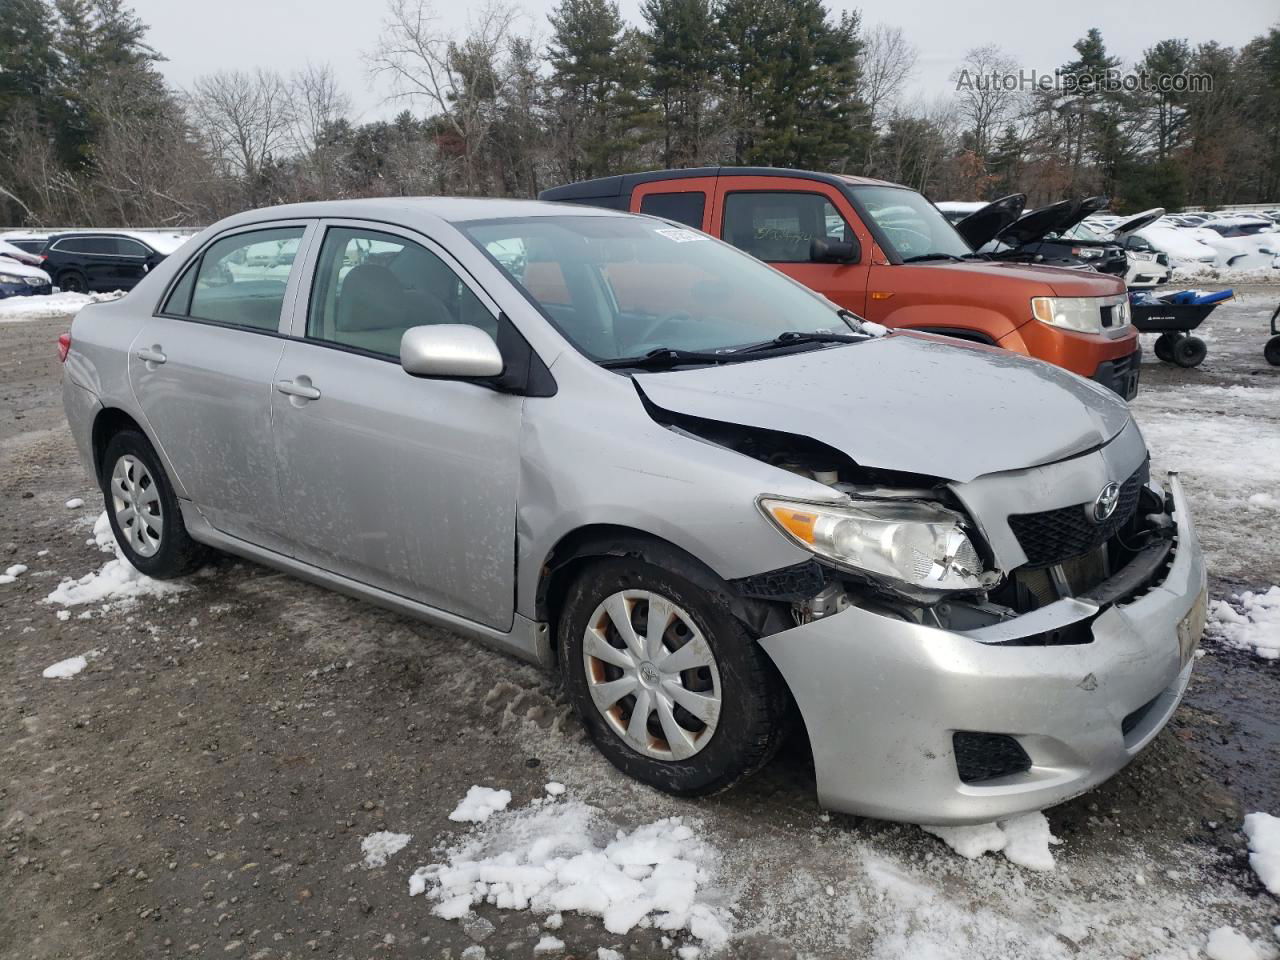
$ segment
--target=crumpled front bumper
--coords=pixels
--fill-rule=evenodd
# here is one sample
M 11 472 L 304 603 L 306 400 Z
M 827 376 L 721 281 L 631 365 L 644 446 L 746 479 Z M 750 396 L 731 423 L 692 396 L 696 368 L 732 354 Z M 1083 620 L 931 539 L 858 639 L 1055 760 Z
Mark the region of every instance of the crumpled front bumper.
M 929 825 L 977 823 L 1052 806 L 1095 787 L 1124 767 L 1166 724 L 1185 692 L 1204 621 L 1206 571 L 1180 482 L 1169 475 L 1178 537 L 1166 579 L 1137 596 L 1102 609 L 1081 600 L 1064 600 L 992 628 L 961 633 L 918 625 L 855 607 L 760 640 L 791 689 L 804 718 L 813 751 L 820 803 L 832 810 Z M 959 731 L 996 733 L 1014 737 L 1032 760 L 1030 770 L 978 784 L 961 781 L 951 739 Z M 1091 643 L 1051 646 L 1009 644 L 1009 639 L 1041 632 L 1048 621 L 1068 622 L 1094 616 Z

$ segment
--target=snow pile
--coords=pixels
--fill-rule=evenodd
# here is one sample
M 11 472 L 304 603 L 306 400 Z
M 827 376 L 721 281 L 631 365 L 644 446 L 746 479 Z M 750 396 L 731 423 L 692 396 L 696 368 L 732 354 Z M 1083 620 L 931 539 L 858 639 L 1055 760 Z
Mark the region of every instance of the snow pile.
M 412 838 L 411 834 L 382 831 L 368 835 L 361 840 L 361 849 L 364 856 L 363 863 L 366 869 L 373 869 L 385 865 L 388 859 L 404 848 Z
M 1260 812 L 1245 816 L 1243 829 L 1249 841 L 1251 866 L 1267 890 L 1280 898 L 1280 818 Z
M 89 304 L 114 300 L 124 295 L 124 291 L 116 291 L 111 293 L 97 293 L 87 294 L 64 292 L 49 295 L 6 298 L 0 301 L 0 322 L 15 322 L 36 320 L 53 319 L 78 313 L 80 309 Z
M 450 821 L 483 823 L 492 813 L 506 809 L 512 798 L 508 790 L 498 790 L 476 785 L 469 788 L 466 796 L 449 816 Z
M 1273 585 L 1264 593 L 1245 592 L 1231 597 L 1230 601 L 1213 601 L 1206 633 L 1233 648 L 1250 652 L 1266 659 L 1280 659 L 1280 586 Z
M 93 523 L 92 539 L 86 541 L 86 545 L 95 546 L 103 553 L 116 553 L 116 542 L 107 512 L 102 511 Z
M 4 575 L 0 575 L 0 584 L 7 584 L 15 582 L 19 576 L 27 571 L 28 567 L 23 564 L 14 564 L 5 569 Z
M 719 855 L 679 818 L 661 819 L 628 832 L 606 822 L 600 810 L 577 801 L 559 802 L 540 800 L 526 808 L 503 814 L 477 830 L 442 863 L 419 868 L 410 878 L 410 896 L 426 892 L 436 903 L 432 912 L 448 920 L 468 916 L 473 907 L 486 902 L 504 910 L 526 910 L 545 915 L 569 911 L 602 918 L 605 929 L 620 936 L 638 926 L 686 932 L 712 950 L 726 944 L 729 934 L 719 912 L 698 895 L 707 884 Z
M 551 935 L 547 935 L 542 937 L 532 950 L 535 955 L 541 955 L 558 953 L 562 953 L 565 948 L 565 942 Z
M 77 498 L 72 498 L 65 502 L 65 507 L 68 509 L 77 509 L 83 506 L 85 501 L 81 498 L 75 497 Z
M 1056 864 L 1048 846 L 1062 842 L 1052 835 L 1048 822 L 1043 813 L 1033 812 L 997 822 L 971 826 L 922 826 L 923 830 L 939 838 L 955 852 L 966 859 L 976 859 L 988 852 L 1002 852 L 1010 862 L 1029 869 L 1043 871 L 1053 870 Z
M 189 589 L 185 584 L 158 581 L 144 575 L 128 562 L 116 544 L 105 511 L 94 525 L 94 543 L 105 552 L 115 552 L 116 558 L 106 563 L 99 571 L 87 574 L 78 580 L 64 579 L 44 602 L 59 604 L 65 607 L 87 604 L 103 603 L 116 610 L 130 606 L 140 597 L 172 595 Z
M 95 650 L 87 654 L 75 656 L 58 662 L 42 670 L 42 677 L 49 679 L 68 679 L 75 676 L 86 668 L 88 658 L 96 654 Z
M 1227 925 L 1214 930 L 1209 934 L 1205 950 L 1209 960 L 1263 960 L 1263 956 L 1248 938 Z

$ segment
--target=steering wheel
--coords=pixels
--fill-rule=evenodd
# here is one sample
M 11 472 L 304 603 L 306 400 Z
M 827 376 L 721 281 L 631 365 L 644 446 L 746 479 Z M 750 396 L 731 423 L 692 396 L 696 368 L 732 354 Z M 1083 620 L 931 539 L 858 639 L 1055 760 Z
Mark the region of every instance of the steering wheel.
M 641 345 L 647 344 L 652 339 L 657 339 L 655 335 L 661 330 L 670 324 L 692 323 L 697 322 L 689 315 L 684 312 L 655 318 L 640 332 L 637 339 Z M 659 341 L 654 346 L 662 346 Z

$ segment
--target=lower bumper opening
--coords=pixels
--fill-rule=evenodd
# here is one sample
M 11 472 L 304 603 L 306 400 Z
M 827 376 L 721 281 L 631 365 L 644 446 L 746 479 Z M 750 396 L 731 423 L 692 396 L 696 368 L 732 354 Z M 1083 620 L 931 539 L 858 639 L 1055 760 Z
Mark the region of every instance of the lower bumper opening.
M 953 747 L 958 774 L 961 781 L 967 784 L 977 784 L 1027 772 L 1031 767 L 1031 759 L 1016 739 L 1008 735 L 991 733 L 960 731 L 953 734 Z

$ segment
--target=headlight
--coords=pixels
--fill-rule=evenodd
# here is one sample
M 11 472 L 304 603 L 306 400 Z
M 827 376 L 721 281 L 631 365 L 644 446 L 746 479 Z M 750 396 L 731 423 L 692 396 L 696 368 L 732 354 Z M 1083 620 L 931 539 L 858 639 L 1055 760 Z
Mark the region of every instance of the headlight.
M 1100 333 L 1102 328 L 1099 298 L 1076 298 L 1038 297 L 1031 300 L 1033 316 L 1039 321 L 1058 327 L 1085 333 Z
M 0 283 L 11 284 L 25 285 L 31 282 L 31 278 L 23 276 L 0 273 Z
M 984 581 L 982 560 L 963 529 L 958 515 L 939 506 L 909 501 L 853 501 L 849 504 L 818 504 L 762 498 L 759 503 L 764 514 L 789 538 L 806 549 L 841 566 L 920 589 L 944 591 L 981 589 L 992 584 Z

